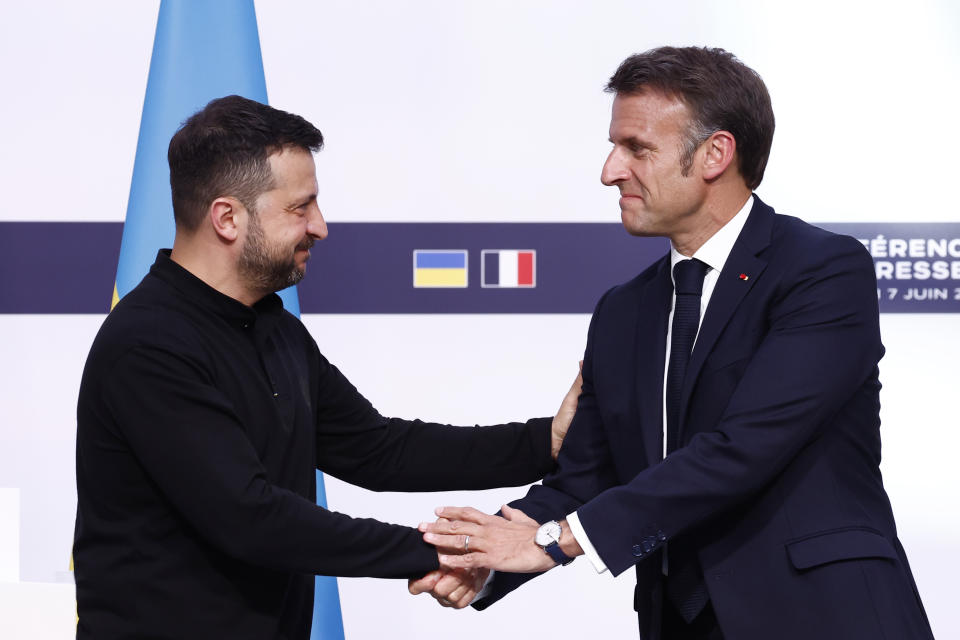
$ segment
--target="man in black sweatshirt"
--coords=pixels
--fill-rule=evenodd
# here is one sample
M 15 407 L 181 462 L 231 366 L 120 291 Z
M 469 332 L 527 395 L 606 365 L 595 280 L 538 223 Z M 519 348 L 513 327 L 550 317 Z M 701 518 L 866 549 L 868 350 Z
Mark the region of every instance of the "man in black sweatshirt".
M 414 529 L 332 512 L 316 505 L 316 469 L 371 490 L 422 491 L 478 489 L 527 484 L 551 470 L 579 391 L 575 383 L 557 417 L 483 428 L 462 428 L 383 417 L 321 353 L 301 321 L 284 310 L 276 292 L 302 279 L 313 243 L 328 234 L 319 208 L 313 154 L 322 146 L 322 134 L 303 118 L 236 96 L 215 100 L 190 118 L 171 140 L 168 154 L 176 228 L 174 247 L 160 252 L 147 277 L 112 310 L 94 341 L 84 371 L 78 403 L 77 466 L 78 509 L 74 549 L 80 638 L 309 638 L 315 575 L 417 578 L 438 567 L 437 553 Z

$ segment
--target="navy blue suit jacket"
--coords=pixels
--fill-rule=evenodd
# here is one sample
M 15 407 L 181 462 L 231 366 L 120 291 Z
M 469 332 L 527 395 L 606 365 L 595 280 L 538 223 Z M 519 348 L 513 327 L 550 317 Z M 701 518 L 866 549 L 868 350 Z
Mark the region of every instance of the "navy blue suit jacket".
M 880 457 L 878 363 L 884 352 L 880 339 L 876 282 L 872 259 L 858 240 L 824 231 L 791 217 L 779 215 L 757 199 L 715 286 L 690 360 L 681 399 L 680 447 L 661 461 L 664 357 L 672 289 L 669 254 L 628 283 L 610 289 L 598 303 L 591 322 L 583 368 L 583 389 L 578 409 L 560 454 L 558 470 L 514 504 L 539 521 L 559 519 L 576 510 L 589 539 L 613 575 L 636 566 L 635 604 L 643 640 L 658 640 L 664 583 L 661 551 L 665 543 L 696 549 L 714 610 L 727 640 L 915 639 L 932 637 L 895 525 L 879 469 Z M 490 596 L 477 605 L 483 609 L 529 577 L 498 573 Z

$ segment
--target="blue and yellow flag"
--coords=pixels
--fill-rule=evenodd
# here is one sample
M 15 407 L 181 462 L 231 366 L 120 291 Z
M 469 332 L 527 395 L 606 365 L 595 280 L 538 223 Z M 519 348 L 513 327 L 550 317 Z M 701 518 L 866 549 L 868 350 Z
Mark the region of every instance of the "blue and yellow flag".
M 234 93 L 267 104 L 267 94 L 253 0 L 161 0 L 144 104 L 128 205 L 124 226 L 112 306 L 138 284 L 154 261 L 159 248 L 172 246 L 175 232 L 166 149 L 173 134 L 186 119 L 213 99 Z M 312 639 L 317 640 L 343 640 L 344 636 L 336 578 L 320 576 L 316 580 L 316 594 Z M 295 286 L 280 292 L 285 308 L 299 316 L 299 305 Z M 326 506 L 323 476 L 317 472 L 317 503 Z

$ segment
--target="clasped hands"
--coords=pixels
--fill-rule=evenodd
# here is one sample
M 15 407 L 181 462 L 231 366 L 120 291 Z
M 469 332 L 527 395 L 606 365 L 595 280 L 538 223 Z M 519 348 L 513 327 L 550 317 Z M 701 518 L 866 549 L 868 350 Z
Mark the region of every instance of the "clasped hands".
M 435 510 L 438 517 L 435 523 L 422 523 L 419 527 L 425 541 L 437 546 L 441 569 L 429 573 L 422 578 L 409 581 L 408 588 L 411 594 L 430 593 L 444 607 L 462 608 L 468 606 L 483 588 L 492 569 L 515 572 L 539 572 L 552 568 L 556 564 L 535 542 L 535 535 L 539 525 L 520 510 L 505 506 L 501 510 L 503 517 L 487 515 L 473 508 L 442 507 Z M 556 459 L 576 410 L 582 384 L 580 371 L 567 392 L 552 422 L 551 437 L 551 456 Z
M 470 507 L 441 507 L 436 510 L 439 519 L 432 523 L 421 523 L 418 528 L 424 535 L 424 540 L 438 548 L 440 568 L 417 580 L 411 580 L 408 587 L 411 594 L 430 593 L 444 607 L 462 608 L 468 606 L 482 589 L 492 569 L 518 573 L 543 572 L 557 565 L 534 540 L 539 524 L 520 510 L 504 505 L 501 510 L 502 516 L 489 515 Z

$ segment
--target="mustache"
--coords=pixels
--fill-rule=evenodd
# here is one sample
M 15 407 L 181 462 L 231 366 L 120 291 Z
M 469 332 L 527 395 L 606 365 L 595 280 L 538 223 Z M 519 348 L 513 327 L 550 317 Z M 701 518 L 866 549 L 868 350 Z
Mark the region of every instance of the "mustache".
M 315 238 L 309 236 L 297 246 L 297 250 L 309 250 L 314 246 L 315 242 Z

